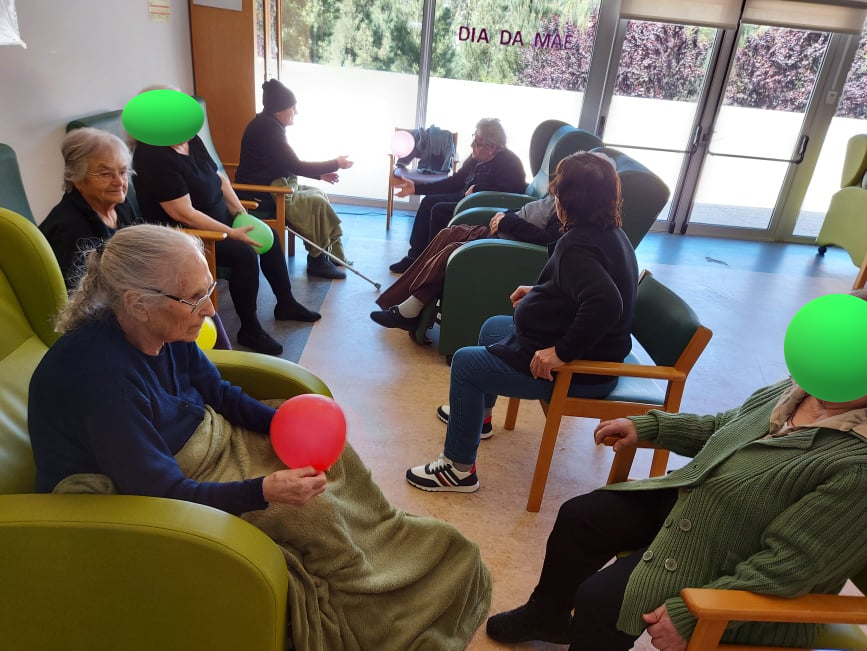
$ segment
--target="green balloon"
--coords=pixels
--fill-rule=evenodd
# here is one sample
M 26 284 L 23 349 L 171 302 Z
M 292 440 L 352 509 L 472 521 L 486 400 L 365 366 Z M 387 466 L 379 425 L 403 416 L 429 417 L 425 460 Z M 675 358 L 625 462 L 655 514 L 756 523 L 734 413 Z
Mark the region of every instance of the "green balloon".
M 821 400 L 831 402 L 847 402 L 867 395 L 867 301 L 847 294 L 831 294 L 814 299 L 799 310 L 790 323 L 784 339 L 784 356 L 789 371 L 795 382 L 809 394 Z
M 274 240 L 274 232 L 266 223 L 254 216 L 247 213 L 239 213 L 235 218 L 233 222 L 233 228 L 239 228 L 247 226 L 253 226 L 252 230 L 248 231 L 247 235 L 253 240 L 259 243 L 260 247 L 253 247 L 260 254 L 266 253 L 273 246 Z
M 121 117 L 123 126 L 130 135 L 140 142 L 158 146 L 176 145 L 190 140 L 200 131 L 204 123 L 204 111 L 199 102 L 187 94 L 171 89 L 156 89 L 139 94 L 128 102 L 123 111 Z

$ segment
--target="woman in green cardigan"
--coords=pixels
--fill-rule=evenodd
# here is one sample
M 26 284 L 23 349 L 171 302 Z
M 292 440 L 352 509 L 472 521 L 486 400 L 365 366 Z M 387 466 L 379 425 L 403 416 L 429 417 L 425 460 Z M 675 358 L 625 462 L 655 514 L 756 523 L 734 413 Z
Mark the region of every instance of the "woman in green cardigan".
M 651 411 L 645 416 L 601 422 L 594 433 L 597 444 L 607 437 L 619 438 L 614 450 L 646 439 L 693 461 L 663 477 L 612 485 L 565 502 L 549 537 L 541 577 L 528 603 L 518 608 L 489 618 L 487 635 L 501 642 L 542 640 L 570 645 L 570 650 L 627 651 L 647 627 L 656 648 L 683 651 L 696 623 L 678 594 L 685 586 L 744 590 L 792 598 L 809 592 L 835 594 L 867 561 L 867 396 L 846 403 L 817 400 L 788 379 L 758 390 L 740 407 L 710 417 Z M 817 627 L 804 624 L 731 623 L 722 640 L 728 643 L 809 647 Z M 635 551 L 605 566 L 622 549 Z

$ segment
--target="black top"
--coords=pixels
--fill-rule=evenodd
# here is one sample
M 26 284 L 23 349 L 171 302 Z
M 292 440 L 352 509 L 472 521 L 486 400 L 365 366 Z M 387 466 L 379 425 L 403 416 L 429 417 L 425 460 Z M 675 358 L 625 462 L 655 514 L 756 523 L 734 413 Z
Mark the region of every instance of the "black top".
M 68 291 L 75 286 L 83 269 L 83 251 L 93 248 L 101 241 L 108 239 L 114 234 L 115 230 L 106 225 L 77 189 L 67 192 L 39 226 L 49 243 L 58 262 Z M 118 229 L 137 223 L 141 220 L 127 200 L 115 206 Z
M 603 229 L 587 224 L 569 229 L 553 246 L 553 252 L 533 288 L 518 304 L 514 314 L 515 334 L 501 342 L 488 346 L 489 350 L 518 370 L 529 373 L 530 362 L 535 351 L 553 346 L 559 358 L 564 361 L 582 359 L 621 362 L 631 350 L 631 331 L 637 292 L 638 270 L 634 250 L 622 229 Z M 599 376 L 576 376 L 576 382 L 599 383 Z
M 516 241 L 541 245 L 547 245 L 558 240 L 562 233 L 560 222 L 553 208 L 543 227 L 539 227 L 525 219 L 521 218 L 515 211 L 506 211 L 498 226 L 498 234 L 501 233 Z
M 236 183 L 263 185 L 270 185 L 275 179 L 293 176 L 316 178 L 339 169 L 337 159 L 320 162 L 308 162 L 300 160 L 286 140 L 286 127 L 271 114 L 262 112 L 258 114 L 247 126 L 242 137 L 240 159 L 235 178 Z M 259 193 L 239 192 L 241 198 L 260 200 L 259 210 L 274 210 L 273 198 L 268 193 L 263 196 Z
M 524 193 L 527 186 L 523 166 L 517 155 L 507 149 L 497 151 L 492 160 L 480 162 L 473 158 L 468 158 L 456 173 L 440 181 L 429 183 L 416 183 L 416 194 L 448 194 L 465 193 L 470 186 L 475 186 L 474 191 L 494 191 L 514 193 Z
M 180 154 L 168 146 L 155 146 L 142 143 L 137 144 L 133 156 L 133 164 L 136 174 L 133 178 L 136 192 L 143 218 L 147 222 L 174 225 L 178 224 L 163 209 L 160 204 L 189 194 L 194 208 L 227 225 L 231 225 L 232 219 L 222 193 L 221 178 L 217 172 L 217 166 L 210 156 L 200 138 L 196 135 L 189 143 L 189 155 Z

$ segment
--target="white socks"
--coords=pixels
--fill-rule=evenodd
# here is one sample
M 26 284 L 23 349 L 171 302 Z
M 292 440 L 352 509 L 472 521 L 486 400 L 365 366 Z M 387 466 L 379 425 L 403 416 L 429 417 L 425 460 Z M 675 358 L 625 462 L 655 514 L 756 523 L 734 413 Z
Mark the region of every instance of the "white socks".
M 408 318 L 413 318 L 418 317 L 424 307 L 424 303 L 422 301 L 411 295 L 410 297 L 398 305 L 398 310 L 403 317 Z

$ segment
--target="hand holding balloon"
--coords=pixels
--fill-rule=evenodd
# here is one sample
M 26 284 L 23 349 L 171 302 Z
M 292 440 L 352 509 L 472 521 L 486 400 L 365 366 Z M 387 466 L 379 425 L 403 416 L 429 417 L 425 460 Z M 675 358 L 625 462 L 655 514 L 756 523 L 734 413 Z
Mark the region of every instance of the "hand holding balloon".
M 258 244 L 254 247 L 259 254 L 266 253 L 273 246 L 274 240 L 274 231 L 265 222 L 248 213 L 243 212 L 236 215 L 231 228 L 237 229 L 247 227 L 251 227 L 247 232 L 247 236 L 252 240 Z
M 303 506 L 311 499 L 325 490 L 327 481 L 325 473 L 309 466 L 302 468 L 277 471 L 265 477 L 263 481 L 263 497 L 268 502 L 291 504 L 297 506 Z
M 271 443 L 278 457 L 290 468 L 300 469 L 309 466 L 318 471 L 327 470 L 340 456 L 346 441 L 346 420 L 341 408 L 333 399 L 317 394 L 302 394 L 286 401 L 278 409 L 272 420 L 270 428 Z

